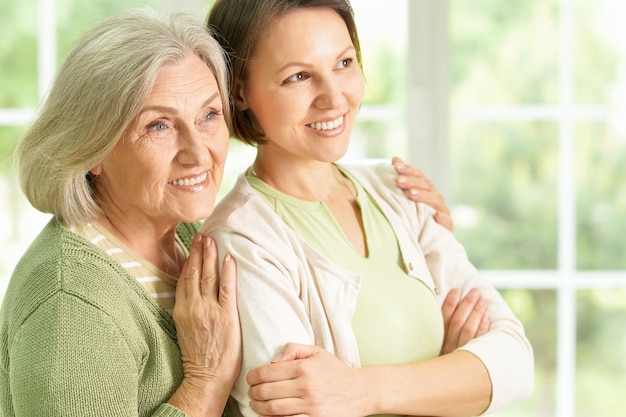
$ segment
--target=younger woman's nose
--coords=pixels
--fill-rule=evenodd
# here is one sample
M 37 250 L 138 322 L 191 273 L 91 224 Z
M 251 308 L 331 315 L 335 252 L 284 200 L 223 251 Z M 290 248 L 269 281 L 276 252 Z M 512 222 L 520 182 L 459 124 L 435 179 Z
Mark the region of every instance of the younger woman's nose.
M 344 93 L 342 88 L 338 81 L 331 78 L 322 80 L 318 83 L 319 89 L 315 101 L 315 105 L 320 108 L 324 109 L 339 108 L 344 101 Z

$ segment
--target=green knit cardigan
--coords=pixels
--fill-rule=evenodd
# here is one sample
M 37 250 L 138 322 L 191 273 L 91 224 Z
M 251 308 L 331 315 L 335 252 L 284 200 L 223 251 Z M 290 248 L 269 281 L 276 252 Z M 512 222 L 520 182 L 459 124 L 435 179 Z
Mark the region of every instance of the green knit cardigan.
M 17 416 L 187 416 L 181 410 L 166 403 L 183 379 L 181 356 L 177 342 L 175 325 L 172 319 L 120 264 L 90 242 L 62 227 L 56 218 L 52 218 L 28 249 L 14 270 L 0 312 L 0 417 Z M 188 248 L 199 224 L 180 224 L 177 233 Z

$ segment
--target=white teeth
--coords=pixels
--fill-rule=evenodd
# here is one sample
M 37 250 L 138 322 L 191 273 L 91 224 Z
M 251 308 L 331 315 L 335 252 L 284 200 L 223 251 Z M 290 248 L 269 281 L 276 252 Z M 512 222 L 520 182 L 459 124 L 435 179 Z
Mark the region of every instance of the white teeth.
M 206 172 L 201 175 L 197 177 L 193 178 L 189 178 L 174 180 L 169 183 L 178 186 L 192 186 L 202 182 L 206 180 L 207 176 Z
M 340 117 L 332 121 L 328 122 L 319 122 L 311 123 L 306 126 L 308 126 L 316 130 L 323 130 L 321 131 L 335 129 L 343 124 L 343 116 L 340 116 Z

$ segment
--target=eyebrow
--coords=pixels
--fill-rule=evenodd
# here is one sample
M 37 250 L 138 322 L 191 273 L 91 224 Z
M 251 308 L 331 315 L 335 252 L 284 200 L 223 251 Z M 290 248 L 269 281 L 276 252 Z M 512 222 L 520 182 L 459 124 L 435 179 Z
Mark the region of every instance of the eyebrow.
M 178 110 L 172 107 L 159 105 L 153 105 L 142 108 L 137 116 L 144 114 L 143 113 L 151 111 L 155 111 L 165 113 L 178 114 Z M 219 92 L 216 92 L 210 97 L 202 103 L 201 107 L 203 108 L 208 106 L 212 102 L 219 96 Z
M 313 65 L 313 64 L 304 63 L 304 62 L 293 61 L 288 63 L 282 67 L 277 71 L 279 73 L 292 66 L 301 66 L 309 68 L 314 66 Z M 350 45 L 347 47 L 337 55 L 336 59 L 340 59 L 343 56 L 349 51 L 352 50 L 356 51 L 355 47 L 352 45 Z

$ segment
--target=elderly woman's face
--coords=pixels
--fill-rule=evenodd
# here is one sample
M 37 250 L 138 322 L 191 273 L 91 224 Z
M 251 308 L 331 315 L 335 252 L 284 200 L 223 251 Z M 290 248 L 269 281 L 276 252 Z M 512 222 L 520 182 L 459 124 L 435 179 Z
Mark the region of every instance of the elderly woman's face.
M 98 197 L 103 204 L 105 215 L 113 215 L 131 220 L 138 225 L 145 221 L 169 225 L 184 221 L 196 221 L 209 216 L 213 209 L 217 192 L 221 183 L 228 145 L 229 133 L 223 114 L 223 105 L 216 80 L 212 72 L 200 58 L 193 55 L 180 62 L 164 66 L 160 71 L 152 90 L 134 122 L 103 163 L 92 172 L 98 174 L 97 187 Z

